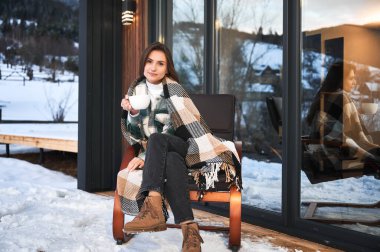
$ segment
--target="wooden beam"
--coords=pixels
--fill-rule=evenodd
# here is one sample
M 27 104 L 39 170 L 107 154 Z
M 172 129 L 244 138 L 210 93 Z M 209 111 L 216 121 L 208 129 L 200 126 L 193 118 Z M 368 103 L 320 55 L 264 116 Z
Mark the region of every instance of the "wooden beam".
M 228 191 L 224 192 L 205 192 L 201 201 L 204 202 L 229 202 L 230 198 L 230 192 Z M 198 201 L 198 191 L 191 191 L 189 192 L 190 196 L 190 200 L 194 201 Z
M 14 135 L 4 134 L 0 134 L 0 143 L 11 144 L 16 144 L 30 146 L 40 148 L 55 150 L 78 153 L 78 141 L 76 140 L 56 139 L 52 138 L 34 137 L 30 136 Z
M 121 36 L 122 40 L 122 56 L 121 86 L 121 97 L 123 97 L 127 92 L 130 85 L 139 75 L 139 64 L 140 58 L 144 49 L 148 46 L 148 29 L 152 29 L 148 25 L 148 1 L 142 0 L 136 0 L 137 5 L 135 17 L 134 22 L 130 25 L 122 26 L 122 32 Z M 122 144 L 122 148 L 121 153 L 124 153 L 128 146 L 127 142 L 123 138 Z
M 199 229 L 202 230 L 208 231 L 221 232 L 219 231 L 229 232 L 229 227 L 223 226 L 217 226 L 203 225 L 199 225 Z M 174 224 L 168 223 L 166 224 L 167 228 L 174 228 L 181 229 L 181 225 L 179 224 Z

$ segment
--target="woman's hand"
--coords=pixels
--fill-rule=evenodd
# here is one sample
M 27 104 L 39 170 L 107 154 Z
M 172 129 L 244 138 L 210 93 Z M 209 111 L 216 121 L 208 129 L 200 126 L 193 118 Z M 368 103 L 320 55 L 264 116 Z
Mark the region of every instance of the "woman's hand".
M 121 106 L 124 110 L 128 111 L 133 115 L 137 114 L 140 111 L 138 110 L 134 110 L 129 101 L 129 97 L 130 96 L 126 95 L 125 96 L 121 101 Z
M 143 168 L 144 164 L 144 160 L 140 159 L 142 158 L 134 157 L 129 163 L 126 169 L 130 171 L 132 171 L 136 169 L 137 168 Z

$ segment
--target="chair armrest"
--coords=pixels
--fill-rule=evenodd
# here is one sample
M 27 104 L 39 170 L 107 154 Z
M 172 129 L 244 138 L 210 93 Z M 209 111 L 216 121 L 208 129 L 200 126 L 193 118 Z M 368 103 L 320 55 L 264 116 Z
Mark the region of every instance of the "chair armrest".
M 301 139 L 302 143 L 307 145 L 312 144 L 322 144 L 329 147 L 338 147 L 338 148 L 342 146 L 343 145 L 341 141 L 326 140 L 322 140 L 318 138 L 311 138 L 307 136 L 302 136 Z
M 135 156 L 134 152 L 134 148 L 130 145 L 129 144 L 126 150 L 123 155 L 122 160 L 120 167 L 120 171 L 121 170 L 125 169 L 128 165 L 128 164 Z
M 341 152 L 343 148 L 345 148 L 349 146 L 345 146 L 339 141 L 331 141 L 325 140 L 322 142 L 318 139 L 309 138 L 308 136 L 302 136 L 302 143 L 305 145 L 313 145 L 311 144 L 317 145 L 321 145 L 321 144 L 327 147 L 339 149 L 338 150 Z M 338 158 L 343 161 L 344 160 L 356 160 L 359 158 L 356 156 L 351 156 L 339 154 Z
M 242 158 L 242 141 L 234 141 L 235 147 L 236 148 L 240 161 Z

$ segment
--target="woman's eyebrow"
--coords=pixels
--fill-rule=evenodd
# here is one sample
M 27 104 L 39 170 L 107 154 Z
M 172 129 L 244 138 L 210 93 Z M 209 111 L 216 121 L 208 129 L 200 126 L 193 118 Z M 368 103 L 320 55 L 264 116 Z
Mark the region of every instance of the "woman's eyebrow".
M 156 62 L 162 63 L 166 63 L 166 61 L 158 61 Z M 149 60 L 154 61 L 154 60 L 148 57 L 147 60 Z

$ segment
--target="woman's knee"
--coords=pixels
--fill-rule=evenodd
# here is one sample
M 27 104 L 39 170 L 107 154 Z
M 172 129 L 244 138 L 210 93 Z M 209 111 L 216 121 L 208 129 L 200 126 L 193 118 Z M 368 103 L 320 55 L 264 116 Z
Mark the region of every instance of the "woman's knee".
M 164 134 L 160 133 L 154 133 L 149 136 L 149 141 L 152 141 L 158 139 L 164 139 L 165 135 L 164 137 Z
M 175 173 L 180 172 L 182 173 L 186 171 L 187 169 L 186 164 L 184 159 L 179 153 L 175 152 L 168 152 L 167 154 L 166 167 L 166 171 Z
M 161 133 L 154 133 L 150 135 L 149 138 L 148 142 L 152 142 L 161 141 L 165 140 L 165 135 Z

